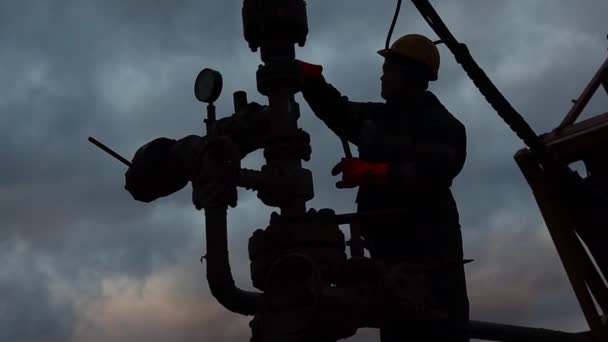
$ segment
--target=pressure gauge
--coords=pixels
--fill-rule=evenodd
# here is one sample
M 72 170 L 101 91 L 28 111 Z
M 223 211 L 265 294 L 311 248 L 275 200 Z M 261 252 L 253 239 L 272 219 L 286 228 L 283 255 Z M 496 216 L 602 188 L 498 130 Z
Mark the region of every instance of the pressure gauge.
M 222 91 L 223 81 L 221 74 L 217 71 L 208 68 L 204 68 L 198 75 L 195 82 L 194 90 L 195 96 L 199 101 L 207 103 L 212 103 L 216 101 Z

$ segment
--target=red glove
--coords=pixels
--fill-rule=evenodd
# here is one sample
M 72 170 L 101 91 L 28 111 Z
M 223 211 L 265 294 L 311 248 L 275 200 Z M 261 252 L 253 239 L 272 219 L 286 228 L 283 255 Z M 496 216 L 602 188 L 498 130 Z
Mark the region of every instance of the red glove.
M 331 171 L 332 175 L 338 175 L 339 173 L 343 173 L 342 180 L 336 183 L 336 188 L 353 188 L 360 185 L 371 185 L 386 186 L 388 183 L 388 163 L 372 163 L 361 160 L 357 158 L 343 158 Z
M 298 60 L 298 65 L 299 63 L 302 73 L 303 77 L 305 81 L 318 79 L 321 77 L 323 68 L 322 66 L 301 61 Z

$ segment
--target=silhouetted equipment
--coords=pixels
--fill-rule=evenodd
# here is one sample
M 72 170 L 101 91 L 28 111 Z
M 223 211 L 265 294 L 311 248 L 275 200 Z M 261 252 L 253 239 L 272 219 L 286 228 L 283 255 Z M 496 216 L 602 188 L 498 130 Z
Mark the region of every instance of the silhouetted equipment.
M 195 81 L 195 86 L 194 90 L 195 96 L 199 101 L 207 103 L 212 103 L 216 101 L 220 96 L 223 85 L 223 79 L 220 73 L 212 69 L 204 68 L 198 75 Z
M 210 134 L 213 128 L 213 126 L 216 120 L 216 109 L 213 103 L 218 99 L 221 93 L 223 85 L 223 78 L 219 72 L 211 69 L 205 68 L 197 76 L 195 81 L 194 92 L 196 98 L 201 102 L 207 103 L 207 118 L 203 120 L 206 125 L 206 133 Z
M 90 142 L 99 148 L 124 164 L 129 167 L 131 167 L 131 162 L 105 145 L 94 138 L 89 136 L 88 141 Z
M 567 163 L 583 161 L 587 169 L 588 177 L 577 189 L 571 189 L 550 175 L 534 158 L 533 154 L 527 149 L 521 150 L 515 155 L 515 159 L 525 176 L 533 192 L 586 319 L 591 329 L 591 336 L 598 341 L 604 341 L 608 335 L 606 318 L 608 314 L 608 289 L 605 280 L 608 275 L 608 223 L 606 213 L 608 206 L 608 188 L 606 188 L 608 173 L 606 152 L 608 148 L 608 112 L 577 123 L 574 123 L 601 83 L 608 81 L 608 58 L 596 74 L 560 125 L 556 129 L 542 137 L 543 142 L 547 144 L 561 160 Z
M 231 312 L 252 316 L 252 342 L 333 341 L 353 335 L 359 327 L 377 327 L 387 315 L 402 314 L 405 326 L 411 317 L 425 317 L 431 322 L 441 322 L 444 312 L 431 306 L 424 287 L 424 273 L 440 265 L 399 265 L 406 272 L 395 275 L 377 260 L 364 257 L 364 243 L 358 230 L 358 220 L 376 216 L 405 215 L 404 210 L 343 214 L 337 214 L 331 209 L 306 209 L 306 202 L 314 197 L 312 173 L 301 165 L 310 158 L 310 136 L 298 127 L 299 107 L 294 98 L 299 86 L 294 44 L 304 46 L 308 32 L 306 6 L 304 0 L 244 0 L 242 11 L 244 36 L 253 52 L 260 50 L 262 63 L 256 73 L 258 91 L 268 97 L 269 106 L 248 103 L 245 91 L 233 93 L 235 115 L 216 120 L 214 103 L 221 93 L 222 79 L 220 72 L 209 69 L 200 71 L 195 83 L 195 96 L 199 101 L 207 103 L 206 136 L 189 136 L 178 141 L 162 138 L 162 149 L 176 154 L 182 169 L 169 171 L 188 177 L 193 187 L 193 204 L 205 214 L 207 278 L 212 295 Z M 608 113 L 574 124 L 583 108 L 601 84 L 608 92 L 608 60 L 603 65 L 557 130 L 539 137 L 501 94 L 473 59 L 466 46 L 455 39 L 427 0 L 411 0 L 440 38 L 453 54 L 485 98 L 529 148 L 518 152 L 515 158 L 533 191 L 591 330 L 583 333 L 571 333 L 474 321 L 470 325 L 470 337 L 503 341 L 604 342 L 607 337 L 608 292 L 602 275 L 607 278 L 605 210 L 608 203 L 608 165 L 603 154 L 608 146 Z M 268 226 L 253 233 L 248 245 L 253 286 L 263 292 L 245 291 L 236 286 L 229 263 L 227 239 L 227 208 L 237 206 L 237 186 L 256 191 L 260 200 L 266 205 L 279 208 L 280 213 L 273 212 Z M 259 171 L 240 168 L 240 161 L 248 153 L 262 148 L 266 162 Z M 407 283 L 411 291 L 398 299 L 407 304 L 407 310 L 395 311 L 395 298 L 386 294 L 397 282 Z M 589 175 L 585 180 L 570 169 L 567 164 L 582 159 L 588 167 Z M 131 168 L 131 163 L 92 137 L 90 141 Z M 181 188 L 174 184 L 151 192 L 156 198 Z M 351 239 L 347 242 L 339 227 L 343 224 L 351 224 Z M 386 43 L 387 49 L 401 4 L 399 0 Z M 351 154 L 348 144 L 342 140 L 345 155 Z M 350 246 L 350 259 L 346 253 L 346 245 Z

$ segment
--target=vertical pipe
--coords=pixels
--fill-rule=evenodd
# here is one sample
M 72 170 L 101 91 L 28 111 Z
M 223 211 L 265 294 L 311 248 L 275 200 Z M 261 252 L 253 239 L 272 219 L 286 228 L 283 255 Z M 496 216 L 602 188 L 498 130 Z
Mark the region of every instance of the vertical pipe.
M 247 93 L 244 91 L 237 91 L 233 93 L 233 99 L 234 109 L 235 113 L 239 112 L 243 107 L 247 105 L 248 102 L 247 97 Z
M 268 94 L 269 102 L 273 117 L 271 134 L 276 134 L 282 136 L 289 136 L 297 133 L 298 106 L 296 105 L 294 96 L 295 90 L 281 85 L 277 85 L 270 90 Z M 289 216 L 298 216 L 306 214 L 306 205 L 303 200 L 296 198 L 294 200 L 281 204 L 280 210 L 282 215 Z M 281 160 L 267 160 L 268 165 L 276 165 L 288 174 L 302 167 L 301 159 L 297 158 L 285 158 Z
M 206 125 L 206 133 L 207 135 L 211 135 L 216 119 L 216 109 L 213 103 L 209 103 L 207 107 L 207 117 L 204 121 Z

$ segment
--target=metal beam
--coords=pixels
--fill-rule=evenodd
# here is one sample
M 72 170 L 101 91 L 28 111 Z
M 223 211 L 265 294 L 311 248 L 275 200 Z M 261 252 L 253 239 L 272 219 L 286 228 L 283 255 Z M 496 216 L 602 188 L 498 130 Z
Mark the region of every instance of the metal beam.
M 549 146 L 557 154 L 558 158 L 564 162 L 569 163 L 580 160 L 592 151 L 605 149 L 608 144 L 608 112 L 577 122 L 560 130 L 555 130 L 547 134 L 541 136 L 542 141 Z
M 607 85 L 608 71 L 608 58 L 607 58 L 586 87 L 581 95 L 578 99 L 576 99 L 573 106 L 566 116 L 557 128 L 559 130 L 574 123 L 590 100 L 601 84 L 603 84 L 608 93 Z

